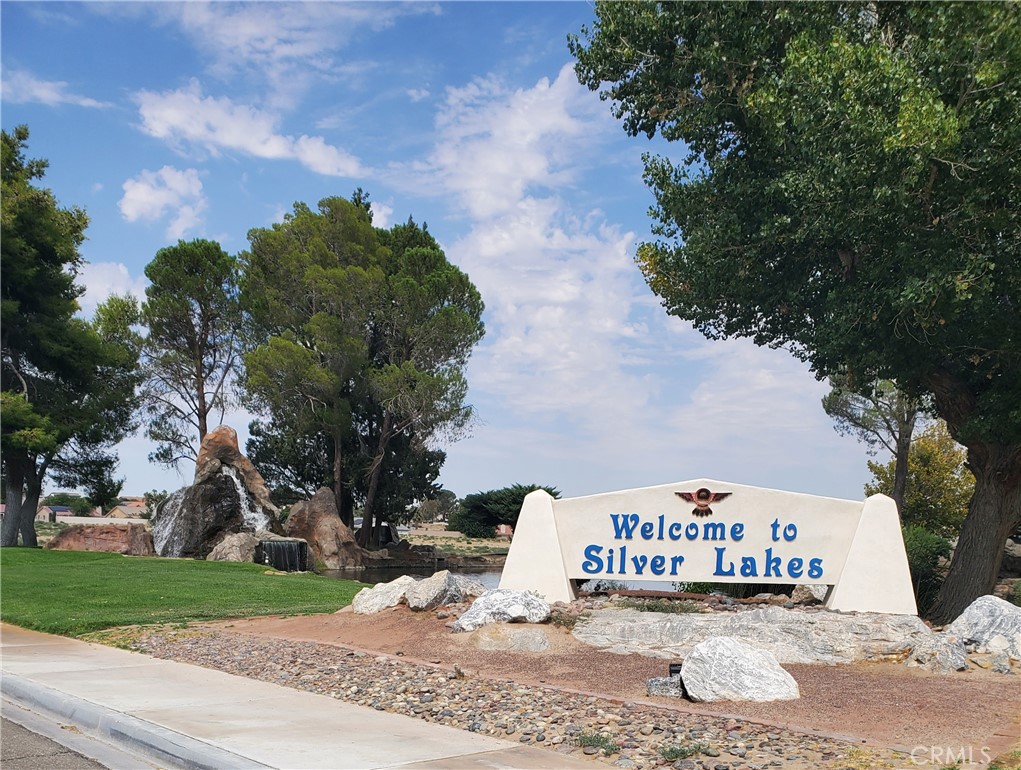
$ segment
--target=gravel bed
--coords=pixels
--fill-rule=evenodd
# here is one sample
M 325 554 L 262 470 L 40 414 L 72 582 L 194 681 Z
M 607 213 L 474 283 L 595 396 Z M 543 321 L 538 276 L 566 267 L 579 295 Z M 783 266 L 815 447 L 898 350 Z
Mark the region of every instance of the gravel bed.
M 548 687 L 526 686 L 513 681 L 483 678 L 386 656 L 378 656 L 334 645 L 257 637 L 236 633 L 188 629 L 147 629 L 132 640 L 132 648 L 155 657 L 180 661 L 319 694 L 359 705 L 588 758 L 624 769 L 670 767 L 680 770 L 760 770 L 768 768 L 855 770 L 904 767 L 911 759 L 886 749 L 863 748 L 844 742 L 721 717 L 687 714 L 637 703 L 623 703 Z

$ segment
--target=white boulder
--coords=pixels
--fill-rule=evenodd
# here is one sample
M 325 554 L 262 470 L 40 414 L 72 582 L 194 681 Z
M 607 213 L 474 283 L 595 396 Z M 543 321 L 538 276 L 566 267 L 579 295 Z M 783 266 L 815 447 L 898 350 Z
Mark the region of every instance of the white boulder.
M 380 583 L 370 588 L 362 589 L 354 598 L 352 604 L 353 611 L 357 614 L 374 614 L 388 608 L 396 606 L 405 600 L 406 592 L 418 582 L 411 576 L 404 575 L 389 583 Z
M 987 595 L 978 598 L 967 607 L 962 614 L 947 627 L 946 632 L 959 638 L 967 645 L 974 645 L 975 651 L 982 653 L 1004 653 L 1014 660 L 1021 660 L 1021 608 L 992 595 Z
M 534 593 L 504 589 L 498 589 L 488 592 L 474 601 L 467 611 L 452 626 L 454 632 L 470 632 L 489 624 L 499 622 L 514 622 L 541 623 L 546 621 L 550 614 L 550 605 Z
M 452 574 L 446 569 L 417 582 L 406 590 L 406 602 L 412 610 L 428 610 L 439 606 L 466 601 L 470 597 L 479 597 L 488 590 L 480 583 L 465 576 Z
M 967 667 L 967 652 L 964 644 L 959 637 L 949 633 L 939 633 L 922 640 L 912 651 L 907 661 L 907 665 L 921 667 L 938 674 L 950 674 L 957 671 L 964 671 Z
M 781 667 L 772 654 L 730 637 L 715 637 L 700 643 L 684 658 L 681 671 L 681 680 L 688 697 L 695 701 L 714 701 L 727 700 L 759 702 L 796 699 L 800 697 L 799 687 L 793 677 Z

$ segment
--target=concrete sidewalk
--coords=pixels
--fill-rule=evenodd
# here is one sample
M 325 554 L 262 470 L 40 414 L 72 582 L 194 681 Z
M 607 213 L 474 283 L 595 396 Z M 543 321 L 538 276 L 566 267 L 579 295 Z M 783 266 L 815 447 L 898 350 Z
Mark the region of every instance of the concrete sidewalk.
M 461 730 L 337 701 L 331 698 L 177 662 L 164 661 L 136 653 L 0 624 L 0 689 L 6 700 L 78 728 L 163 766 L 195 769 L 270 768 L 368 770 L 379 768 L 435 770 L 592 768 L 591 762 Z

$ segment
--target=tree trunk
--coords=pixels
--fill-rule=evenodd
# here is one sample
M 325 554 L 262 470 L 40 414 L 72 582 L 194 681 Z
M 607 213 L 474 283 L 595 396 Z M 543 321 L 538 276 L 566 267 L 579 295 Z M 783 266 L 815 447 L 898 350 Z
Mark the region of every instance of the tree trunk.
M 909 455 L 912 442 L 913 417 L 911 426 L 902 423 L 901 431 L 897 437 L 896 447 L 895 468 L 893 498 L 897 505 L 898 513 L 902 516 L 904 504 L 909 464 Z
M 5 511 L 2 526 L 0 530 L 0 547 L 10 547 L 18 545 L 18 534 L 21 528 L 22 505 L 24 497 L 24 473 L 20 463 L 7 461 L 6 466 L 6 488 Z
M 45 466 L 37 473 L 30 474 L 25 485 L 25 498 L 22 504 L 20 531 L 23 546 L 35 548 L 38 544 L 35 528 L 35 516 L 41 494 L 43 476 L 45 475 Z
M 363 516 L 362 535 L 360 545 L 373 548 L 378 547 L 380 540 L 381 522 L 375 514 L 375 507 L 385 454 L 392 432 L 393 423 L 390 415 L 387 411 L 384 415 L 383 423 L 371 469 Z
M 976 479 L 975 488 L 946 579 L 929 614 L 931 621 L 941 624 L 952 623 L 975 598 L 992 593 L 998 576 L 1006 540 L 1021 524 L 1021 447 L 986 444 L 973 444 L 968 447 L 968 464 Z
M 334 453 L 332 469 L 333 475 L 333 492 L 338 512 L 343 523 L 349 528 L 353 528 L 353 511 L 344 506 L 342 482 L 342 436 L 338 428 L 333 434 L 334 446 Z

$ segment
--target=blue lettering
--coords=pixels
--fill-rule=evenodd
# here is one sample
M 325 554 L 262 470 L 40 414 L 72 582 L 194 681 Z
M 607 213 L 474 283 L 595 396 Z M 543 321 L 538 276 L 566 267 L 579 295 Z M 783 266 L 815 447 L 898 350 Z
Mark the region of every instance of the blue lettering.
M 723 558 L 725 550 L 725 547 L 716 547 L 716 568 L 714 574 L 716 576 L 735 576 L 735 571 L 733 562 L 730 562 L 728 571 L 723 569 Z
M 678 522 L 674 522 L 669 526 L 668 530 L 668 534 L 670 539 L 675 541 L 681 539 L 682 535 L 682 524 Z
M 610 514 L 613 521 L 615 539 L 632 539 L 634 530 L 638 524 L 639 518 L 638 514 Z
M 603 569 L 603 561 L 599 555 L 602 550 L 602 546 L 594 544 L 590 544 L 584 549 L 585 560 L 582 565 L 583 571 L 587 574 L 599 574 Z
M 744 524 L 740 522 L 732 524 L 730 535 L 732 540 L 737 541 L 743 540 L 744 532 Z
M 774 519 L 774 522 L 771 523 L 772 539 L 776 543 L 779 539 L 779 533 L 778 535 L 779 524 L 778 519 Z
M 679 567 L 683 564 L 684 558 L 682 555 L 675 555 L 671 557 L 671 570 L 670 572 L 671 576 L 677 576 Z
M 645 522 L 641 524 L 640 531 L 643 539 L 649 540 L 653 538 L 654 528 L 654 524 L 651 522 Z
M 793 523 L 788 523 L 784 528 L 783 534 L 785 540 L 789 542 L 794 540 L 797 536 L 797 526 Z
M 821 558 L 813 558 L 809 560 L 808 577 L 814 579 L 821 578 L 823 573 L 822 560 Z
M 690 522 L 685 529 L 685 536 L 690 540 L 694 540 L 698 538 L 699 531 L 698 526 L 696 522 Z
M 635 568 L 635 573 L 638 575 L 642 575 L 645 567 L 648 561 L 648 556 L 643 554 L 641 555 L 632 557 L 632 562 Z
M 661 555 L 656 555 L 652 557 L 650 564 L 650 569 L 653 574 L 658 575 L 663 575 L 665 571 L 665 557 Z
M 725 524 L 722 522 L 706 522 L 704 525 L 704 529 L 703 540 L 726 540 L 725 528 Z
M 754 557 L 744 556 L 742 558 L 741 575 L 744 577 L 757 577 L 758 575 L 756 561 Z
M 766 559 L 766 565 L 764 577 L 784 577 L 780 568 L 781 562 L 781 558 L 772 556 L 772 548 L 767 548 L 765 553 Z
M 798 557 L 794 557 L 789 560 L 787 567 L 788 573 L 790 577 L 799 578 L 803 573 L 803 568 L 804 560 Z

